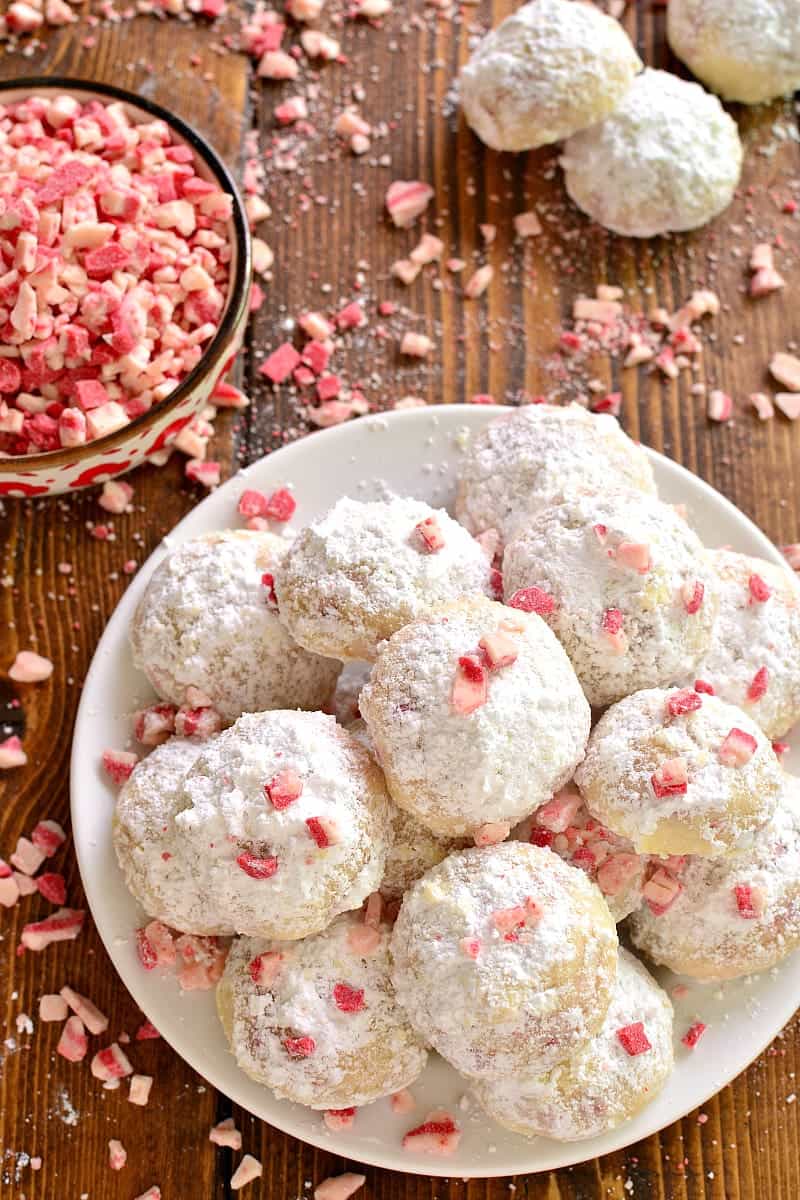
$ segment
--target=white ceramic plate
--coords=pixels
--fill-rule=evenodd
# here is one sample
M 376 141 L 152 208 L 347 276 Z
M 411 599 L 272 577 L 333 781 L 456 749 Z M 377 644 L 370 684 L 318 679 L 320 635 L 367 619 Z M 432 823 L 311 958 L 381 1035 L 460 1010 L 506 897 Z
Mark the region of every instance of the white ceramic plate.
M 453 499 L 456 469 L 467 437 L 497 415 L 498 409 L 460 405 L 365 418 L 306 438 L 254 464 L 205 499 L 179 525 L 132 582 L 104 632 L 86 680 L 75 731 L 71 781 L 73 831 L 80 868 L 92 914 L 114 964 L 137 1003 L 179 1054 L 212 1084 L 259 1118 L 304 1140 L 356 1160 L 409 1172 L 460 1177 L 499 1176 L 553 1169 L 625 1147 L 687 1114 L 743 1070 L 792 1017 L 800 992 L 800 955 L 794 955 L 772 973 L 715 988 L 696 986 L 676 1006 L 676 1069 L 662 1093 L 638 1118 L 603 1137 L 579 1143 L 527 1140 L 500 1129 L 469 1102 L 467 1084 L 436 1056 L 412 1090 L 419 1103 L 412 1117 L 393 1115 L 386 1098 L 360 1111 L 351 1130 L 333 1135 L 325 1129 L 320 1114 L 280 1100 L 241 1073 L 230 1054 L 216 1016 L 213 993 L 179 994 L 175 979 L 141 969 L 132 936 L 143 915 L 125 889 L 111 846 L 111 819 L 115 793 L 99 766 L 105 747 L 124 747 L 131 738 L 131 713 L 152 695 L 148 684 L 132 665 L 126 634 L 134 609 L 152 572 L 170 545 L 204 532 L 239 524 L 235 504 L 245 485 L 268 491 L 286 483 L 293 487 L 299 504 L 292 525 L 295 529 L 321 515 L 342 495 L 375 499 L 390 490 L 447 506 Z M 708 545 L 724 545 L 780 562 L 781 556 L 759 530 L 727 500 L 686 470 L 652 451 L 651 459 L 662 498 L 687 504 L 693 524 Z M 456 1111 L 464 1132 L 456 1156 L 440 1159 L 403 1152 L 401 1135 L 437 1106 Z M 708 1030 L 693 1053 L 683 1049 L 678 1040 L 695 1017 L 707 1022 Z M 794 742 L 794 756 L 800 759 L 800 737 Z

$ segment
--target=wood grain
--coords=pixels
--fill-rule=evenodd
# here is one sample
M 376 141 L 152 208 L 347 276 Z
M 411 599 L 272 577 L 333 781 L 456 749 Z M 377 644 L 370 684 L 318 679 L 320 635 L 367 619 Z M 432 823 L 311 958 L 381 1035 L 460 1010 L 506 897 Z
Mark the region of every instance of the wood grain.
M 256 402 L 244 416 L 220 418 L 213 451 L 227 472 L 308 429 L 296 396 L 267 388 L 256 369 L 263 355 L 285 338 L 285 321 L 307 308 L 333 310 L 358 294 L 373 320 L 347 338 L 336 369 L 377 408 L 408 394 L 447 403 L 487 391 L 501 401 L 542 393 L 573 396 L 593 377 L 624 393 L 623 422 L 630 433 L 683 463 L 732 498 L 778 543 L 799 539 L 800 430 L 780 418 L 760 425 L 743 403 L 749 392 L 765 388 L 768 357 L 800 337 L 800 318 L 792 299 L 800 285 L 797 222 L 780 212 L 780 200 L 800 192 L 800 157 L 796 142 L 773 132 L 796 122 L 790 105 L 737 113 L 748 147 L 744 184 L 732 209 L 710 227 L 691 235 L 635 244 L 593 227 L 566 203 L 553 150 L 513 158 L 489 152 L 465 129 L 452 104 L 450 85 L 474 33 L 501 19 L 514 3 L 464 5 L 449 19 L 415 0 L 399 5 L 380 30 L 346 20 L 340 34 L 350 65 L 321 67 L 311 136 L 294 173 L 276 171 L 274 105 L 298 85 L 252 84 L 244 57 L 215 54 L 213 30 L 144 18 L 94 30 L 90 46 L 71 30 L 53 32 L 32 58 L 0 57 L 2 78 L 35 71 L 81 75 L 137 88 L 197 125 L 235 166 L 241 163 L 245 130 L 258 129 L 274 214 L 263 230 L 277 257 L 265 304 L 253 322 L 244 373 Z M 207 1128 L 233 1113 L 249 1150 L 264 1162 L 264 1179 L 244 1194 L 291 1200 L 309 1195 L 309 1185 L 352 1164 L 298 1143 L 247 1116 L 209 1088 L 162 1043 L 136 1045 L 136 1068 L 156 1075 L 152 1103 L 141 1113 L 120 1092 L 103 1093 L 86 1070 L 54 1056 L 57 1028 L 38 1024 L 32 1037 L 15 1032 L 19 1012 L 36 1013 L 39 996 L 68 981 L 110 1014 L 112 1032 L 133 1032 L 140 1020 L 91 928 L 75 947 L 51 947 L 43 956 L 14 956 L 21 925 L 37 907 L 34 899 L 1 916 L 0 1001 L 6 1045 L 0 1070 L 0 1194 L 34 1200 L 82 1196 L 129 1200 L 157 1180 L 166 1200 L 227 1197 L 234 1156 L 207 1143 Z M 72 721 L 94 645 L 125 585 L 122 563 L 143 560 L 198 497 L 175 463 L 135 473 L 135 513 L 114 519 L 116 541 L 101 543 L 87 536 L 86 522 L 100 518 L 94 495 L 0 509 L 0 664 L 5 668 L 19 648 L 35 647 L 57 663 L 50 682 L 25 689 L 0 678 L 0 703 L 17 696 L 22 708 L 0 711 L 23 730 L 30 765 L 0 778 L 0 853 L 45 814 L 67 822 L 67 775 Z M 698 1114 L 625 1151 L 560 1172 L 495 1181 L 436 1180 L 367 1169 L 366 1197 L 387 1200 L 795 1200 L 800 1172 L 795 1086 L 800 1040 L 794 1022 L 763 1056 Z M 560 383 L 552 370 L 558 332 L 577 294 L 592 294 L 598 283 L 620 284 L 635 309 L 674 308 L 701 283 L 715 287 L 724 303 L 695 380 L 728 390 L 739 403 L 736 420 L 721 428 L 707 423 L 704 398 L 691 394 L 686 378 L 667 385 L 646 370 L 624 372 L 602 355 Z M 385 221 L 382 196 L 392 178 L 428 178 L 436 192 L 428 224 L 468 266 L 461 277 L 429 267 L 408 290 L 391 278 L 389 265 L 413 246 L 418 233 L 392 230 Z M 333 118 L 351 99 L 355 80 L 364 87 L 363 115 L 390 128 L 364 159 L 356 159 L 328 133 Z M 746 257 L 754 241 L 781 236 L 779 266 L 789 283 L 785 294 L 754 304 L 745 297 Z M 665 47 L 663 10 L 644 1 L 629 7 L 625 23 L 647 63 L 678 69 Z M 429 364 L 401 359 L 396 344 L 405 328 L 428 332 L 437 345 Z M 512 239 L 509 215 L 535 206 L 543 217 L 544 235 L 523 245 Z M 463 280 L 483 261 L 495 265 L 493 285 L 479 302 L 462 299 Z M 129 1166 L 117 1176 L 106 1165 L 108 1137 L 120 1137 L 130 1152 Z M 83 899 L 74 856 L 64 854 L 71 903 Z M 13 1156 L 22 1152 L 43 1157 L 42 1171 L 33 1172 Z M 381 323 L 375 318 L 376 304 L 391 299 L 399 310 Z M 480 225 L 496 225 L 496 241 L 487 247 Z M 81 1116 L 72 1126 L 64 1096 Z

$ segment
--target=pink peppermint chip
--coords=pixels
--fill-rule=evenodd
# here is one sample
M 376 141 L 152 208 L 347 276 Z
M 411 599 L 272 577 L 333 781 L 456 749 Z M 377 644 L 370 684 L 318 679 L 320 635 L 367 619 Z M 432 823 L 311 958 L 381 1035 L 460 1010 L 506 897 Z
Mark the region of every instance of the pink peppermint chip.
M 414 527 L 417 535 L 417 546 L 428 554 L 438 553 L 446 544 L 436 515 L 425 518 Z
M 616 548 L 615 560 L 620 564 L 636 571 L 640 574 L 647 574 L 651 568 L 650 550 L 648 545 L 623 541 Z
M 402 1089 L 391 1096 L 390 1105 L 393 1113 L 406 1115 L 414 1110 L 416 1103 L 412 1094 L 408 1089 Z
M 506 839 L 510 832 L 510 827 L 507 823 L 495 822 L 483 824 L 476 832 L 474 839 L 476 846 L 486 846 L 498 844 Z
M 266 515 L 267 497 L 264 493 L 254 489 L 246 489 L 240 497 L 237 506 L 237 512 L 246 518 Z
M 756 738 L 746 732 L 734 727 L 730 731 L 723 741 L 718 751 L 718 757 L 720 762 L 728 766 L 743 766 L 751 759 L 757 748 Z
M 245 851 L 237 856 L 236 863 L 245 874 L 254 879 L 261 880 L 269 879 L 277 872 L 279 864 L 276 856 L 261 857 L 249 851 Z
M 75 939 L 81 931 L 85 918 L 85 911 L 62 908 L 44 920 L 28 924 L 23 927 L 21 938 L 22 947 L 39 953 L 52 943 Z
M 682 1044 L 689 1049 L 693 1049 L 697 1044 L 701 1038 L 707 1027 L 703 1022 L 698 1021 L 693 1023 L 681 1039 Z
M 339 1176 L 328 1178 L 314 1189 L 314 1200 L 347 1200 L 363 1187 L 366 1180 L 364 1175 L 348 1172 Z
M 623 852 L 608 856 L 597 868 L 596 875 L 596 881 L 604 895 L 613 897 L 622 893 L 625 889 L 638 874 L 640 867 L 640 859 L 636 854 Z
M 488 697 L 488 683 L 486 671 L 476 655 L 464 655 L 459 659 L 451 696 L 451 705 L 454 711 L 463 715 L 469 715 L 485 704 Z
M 684 715 L 700 709 L 702 704 L 702 699 L 696 689 L 683 688 L 669 696 L 666 705 L 667 713 L 671 716 Z
M 99 1035 L 107 1029 L 109 1023 L 108 1019 L 92 1002 L 69 987 L 65 986 L 60 989 L 59 994 L 62 999 L 82 1021 L 92 1035 Z
M 290 491 L 284 487 L 272 493 L 268 498 L 264 514 L 267 518 L 279 522 L 285 522 L 289 520 L 296 510 L 296 500 Z
M 76 1016 L 71 1016 L 66 1021 L 56 1048 L 57 1053 L 69 1061 L 74 1062 L 82 1061 L 85 1057 L 88 1050 L 88 1038 L 81 1020 Z
M 668 871 L 662 867 L 658 867 L 642 887 L 642 894 L 652 913 L 657 916 L 663 915 L 677 899 L 683 889 L 681 883 Z
M 108 1143 L 109 1155 L 109 1166 L 111 1170 L 117 1171 L 122 1169 L 127 1164 L 127 1152 L 122 1142 L 117 1139 L 110 1139 Z
M 12 735 L 0 742 L 0 770 L 11 769 L 16 767 L 25 765 L 28 761 L 19 736 Z
M 301 361 L 301 356 L 290 342 L 285 342 L 270 355 L 258 369 L 260 373 L 276 384 L 284 382 Z
M 314 1052 L 316 1048 L 316 1043 L 313 1037 L 307 1036 L 302 1036 L 298 1037 L 288 1037 L 283 1040 L 283 1046 L 290 1058 L 299 1059 L 310 1057 Z
M 758 919 L 763 915 L 766 905 L 766 899 L 761 889 L 747 884 L 734 885 L 733 891 L 738 912 L 741 917 L 749 920 Z
M 714 389 L 709 393 L 707 409 L 707 414 L 710 420 L 717 422 L 724 422 L 730 419 L 733 413 L 733 401 L 730 395 L 719 389 Z
M 230 1180 L 230 1186 L 232 1190 L 238 1190 L 262 1176 L 263 1167 L 260 1161 L 247 1153 L 242 1159 Z
M 527 612 L 534 612 L 541 616 L 545 616 L 554 612 L 556 605 L 554 597 L 546 591 L 537 587 L 529 587 L 515 592 L 507 602 L 509 606 Z
M 624 655 L 628 646 L 628 640 L 623 628 L 624 620 L 623 614 L 619 609 L 609 608 L 604 611 L 601 620 L 601 631 L 615 653 Z
M 274 777 L 264 788 L 266 796 L 272 807 L 278 810 L 285 810 L 301 796 L 303 789 L 303 783 L 297 772 L 292 769 L 288 768 Z
M 411 225 L 424 212 L 434 195 L 433 188 L 428 184 L 418 181 L 396 181 L 389 185 L 386 195 L 386 207 L 395 226 L 405 228 Z
M 40 1021 L 44 1022 L 65 1021 L 68 1015 L 68 1007 L 66 1002 L 60 994 L 47 994 L 40 997 L 39 1006 L 39 1017 Z
M 269 951 L 258 955 L 248 964 L 248 971 L 251 979 L 256 986 L 268 988 L 273 984 L 281 973 L 284 957 L 282 953 L 275 951 Z
M 216 1145 L 237 1151 L 241 1149 L 242 1143 L 242 1133 L 236 1129 L 234 1119 L 227 1118 L 211 1128 L 209 1135 L 209 1141 Z
M 364 989 L 351 988 L 348 984 L 339 982 L 333 987 L 333 999 L 336 1006 L 342 1013 L 358 1013 L 365 1007 L 364 994 Z
M 32 651 L 19 651 L 8 671 L 9 678 L 16 682 L 29 683 L 40 682 L 49 678 L 53 672 L 53 663 L 48 659 Z
M 645 1032 L 643 1023 L 636 1022 L 616 1030 L 616 1036 L 629 1056 L 633 1057 L 649 1051 L 652 1047 Z
M 63 905 L 66 901 L 66 883 L 63 874 L 50 872 L 40 875 L 36 881 L 39 893 L 48 901 L 57 905 Z
M 47 858 L 53 857 L 59 848 L 66 840 L 66 835 L 62 827 L 57 822 L 50 820 L 44 820 L 37 823 L 31 835 L 31 840 L 36 847 L 41 850 Z
M 576 815 L 583 802 L 581 796 L 575 787 L 569 785 L 555 794 L 553 798 L 540 806 L 536 813 L 536 822 L 552 833 L 563 833 L 572 825 Z
M 423 1123 L 410 1131 L 404 1136 L 402 1144 L 404 1150 L 440 1156 L 449 1156 L 455 1153 L 461 1138 L 461 1131 L 451 1114 L 445 1111 L 436 1111 L 429 1114 Z
M 32 877 L 41 865 L 45 857 L 44 853 L 25 837 L 20 837 L 17 842 L 16 849 L 10 856 L 10 863 L 24 874 Z
M 749 576 L 748 583 L 748 587 L 750 599 L 750 603 L 764 603 L 772 596 L 772 590 L 762 577 L 754 573 Z
M 756 702 L 762 698 L 767 692 L 769 681 L 769 674 L 767 666 L 762 666 L 755 674 L 748 688 L 746 695 L 747 700 L 751 702 Z
M 113 1042 L 109 1047 L 97 1052 L 91 1062 L 90 1067 L 93 1076 L 105 1082 L 115 1079 L 119 1079 L 133 1074 L 133 1067 L 125 1054 L 117 1043 Z
M 513 665 L 518 656 L 517 644 L 507 635 L 499 630 L 485 635 L 480 639 L 479 644 L 490 670 L 498 670 Z
M 651 785 L 656 798 L 660 799 L 669 796 L 686 794 L 688 787 L 688 773 L 685 761 L 679 757 L 665 761 L 651 776 Z
M 326 1110 L 323 1115 L 323 1120 L 326 1128 L 332 1132 L 339 1132 L 351 1128 L 355 1121 L 356 1111 L 356 1107 L 351 1107 L 339 1110 Z
M 329 818 L 321 817 L 306 818 L 305 823 L 312 838 L 320 849 L 324 849 L 339 843 L 341 836 L 336 822 Z
M 134 753 L 112 749 L 106 749 L 102 755 L 102 766 L 115 784 L 122 784 L 129 778 L 138 760 L 138 756 Z
M 128 1098 L 129 1102 L 142 1107 L 147 1105 L 149 1098 L 153 1082 L 153 1077 L 144 1075 L 133 1074 L 130 1079 Z
M 704 584 L 699 581 L 694 581 L 684 585 L 682 589 L 682 598 L 685 609 L 688 615 L 694 615 L 699 611 L 702 605 L 704 596 Z

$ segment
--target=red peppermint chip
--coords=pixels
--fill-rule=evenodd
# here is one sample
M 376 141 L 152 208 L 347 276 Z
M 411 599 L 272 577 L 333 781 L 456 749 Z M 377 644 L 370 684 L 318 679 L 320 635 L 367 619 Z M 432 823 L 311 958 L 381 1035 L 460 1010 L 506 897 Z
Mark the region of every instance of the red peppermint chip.
M 283 1040 L 283 1046 L 290 1058 L 297 1059 L 307 1058 L 313 1054 L 316 1048 L 316 1043 L 313 1037 L 307 1036 L 299 1037 L 288 1037 Z
M 337 1008 L 344 1013 L 356 1013 L 362 1010 L 365 1006 L 363 989 L 352 988 L 348 984 L 339 982 L 335 985 L 333 991 L 333 998 Z
M 272 493 L 267 500 L 264 515 L 268 518 L 280 522 L 288 521 L 294 513 L 297 507 L 295 498 L 287 488 L 281 488 Z
M 36 884 L 41 895 L 50 902 L 62 906 L 66 901 L 66 886 L 64 876 L 59 873 L 45 873 L 36 878 Z
M 694 690 L 701 694 L 715 695 L 715 690 L 712 684 L 701 679 L 694 680 Z
M 755 674 L 747 690 L 747 700 L 753 702 L 760 700 L 767 692 L 769 680 L 769 673 L 766 666 L 762 666 Z
M 277 611 L 278 607 L 278 602 L 275 587 L 274 575 L 269 572 L 262 573 L 261 582 L 267 593 L 267 606 L 271 609 Z
M 739 914 L 742 918 L 751 920 L 760 918 L 763 914 L 765 906 L 765 898 L 760 889 L 747 884 L 738 884 L 733 887 L 735 900 Z
M 556 605 L 554 597 L 544 590 L 534 586 L 516 591 L 507 602 L 510 606 L 526 612 L 533 612 L 543 616 L 551 614 L 555 609 Z
M 682 1044 L 692 1050 L 697 1044 L 705 1031 L 707 1027 L 705 1023 L 698 1021 L 693 1023 L 681 1039 Z
M 750 603 L 763 603 L 767 601 L 772 594 L 772 590 L 759 574 L 751 574 L 748 581 L 748 586 L 750 597 Z
M 629 1056 L 634 1057 L 651 1050 L 652 1046 L 647 1037 L 642 1022 L 636 1022 L 616 1030 L 616 1036 Z
M 683 688 L 669 696 L 666 705 L 667 712 L 671 716 L 679 716 L 700 709 L 702 700 L 696 689 Z
M 263 880 L 271 878 L 278 869 L 278 858 L 273 856 L 260 857 L 250 851 L 246 851 L 237 856 L 236 863 L 248 876 L 254 879 Z
M 464 655 L 459 658 L 458 663 L 464 675 L 469 682 L 476 683 L 482 683 L 485 678 L 485 669 L 476 655 Z
M 279 773 L 263 786 L 267 798 L 274 808 L 279 811 L 287 808 L 299 798 L 303 790 L 303 783 L 297 772 L 290 768 Z
M 699 611 L 702 605 L 704 596 L 704 584 L 698 580 L 693 582 L 686 584 L 682 590 L 682 597 L 685 609 L 688 615 L 694 615 Z
M 435 553 L 441 550 L 445 544 L 445 540 L 438 522 L 437 516 L 433 515 L 419 522 L 414 528 L 418 536 L 418 544 L 420 549 L 427 553 Z

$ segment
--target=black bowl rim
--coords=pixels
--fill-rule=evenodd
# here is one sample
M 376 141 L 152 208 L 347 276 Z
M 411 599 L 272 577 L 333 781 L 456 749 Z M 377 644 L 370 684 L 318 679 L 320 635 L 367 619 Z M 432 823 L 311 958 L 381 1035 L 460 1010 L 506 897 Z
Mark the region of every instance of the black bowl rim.
M 57 450 L 0 459 L 0 478 L 4 472 L 31 471 L 58 466 L 59 460 L 74 463 L 119 446 L 129 435 L 151 424 L 155 415 L 181 403 L 219 359 L 230 354 L 228 343 L 248 305 L 252 263 L 250 232 L 243 201 L 236 182 L 222 159 L 207 141 L 181 118 L 159 104 L 134 92 L 113 85 L 87 79 L 55 75 L 51 76 L 28 76 L 0 81 L 0 105 L 5 92 L 34 92 L 46 89 L 67 92 L 84 92 L 129 104 L 165 122 L 192 148 L 214 175 L 221 187 L 233 199 L 232 222 L 237 249 L 235 274 L 229 283 L 228 302 L 216 333 L 194 368 L 167 397 L 117 431 L 75 447 L 62 447 Z

